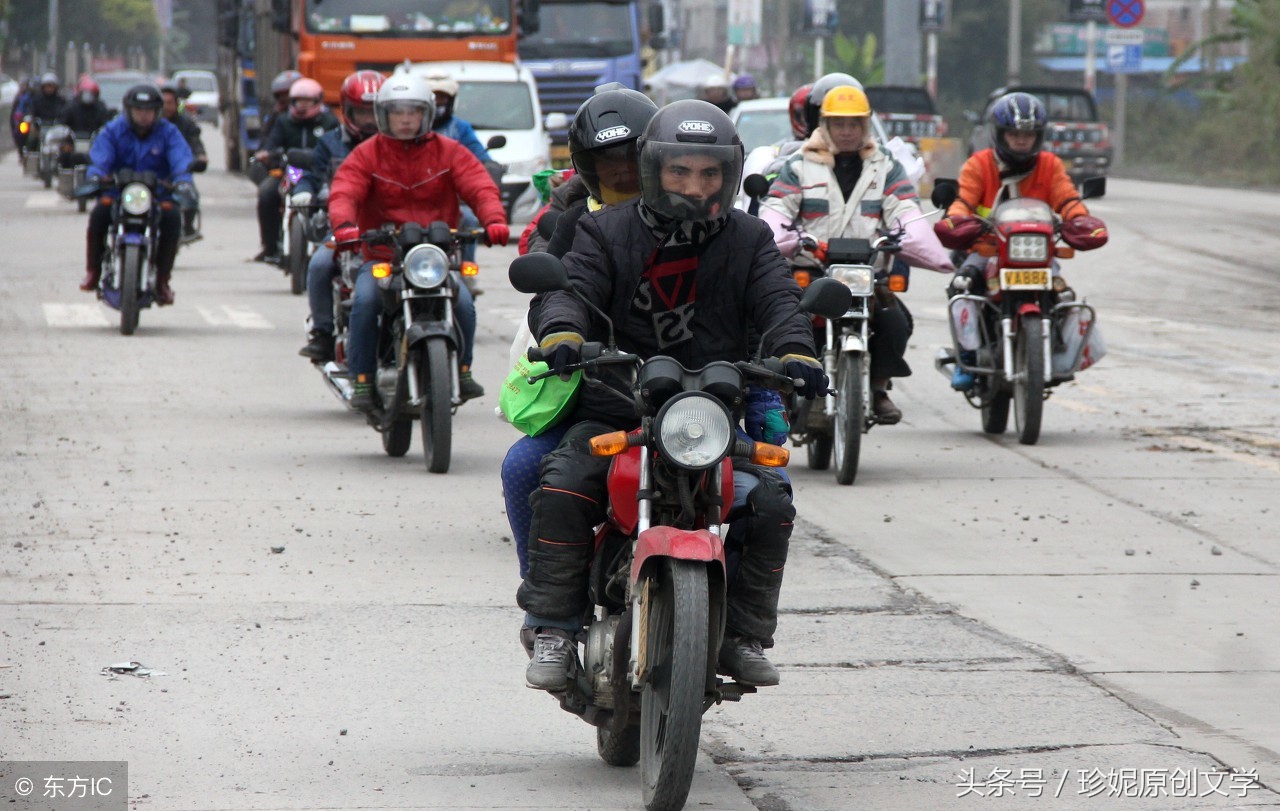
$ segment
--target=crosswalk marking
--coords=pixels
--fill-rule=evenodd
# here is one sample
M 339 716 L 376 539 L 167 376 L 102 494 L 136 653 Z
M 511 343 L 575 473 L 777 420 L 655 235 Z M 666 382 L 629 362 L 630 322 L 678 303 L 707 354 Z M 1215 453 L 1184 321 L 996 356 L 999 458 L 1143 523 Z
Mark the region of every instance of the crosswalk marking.
M 57 192 L 50 190 L 30 194 L 25 203 L 25 207 L 29 209 L 50 209 L 58 207 L 62 204 L 63 199 Z
M 108 326 L 108 321 L 101 305 L 96 303 L 74 304 L 50 302 L 45 302 L 42 306 L 47 325 L 51 327 L 89 327 Z
M 272 329 L 273 325 L 262 316 L 249 308 L 224 305 L 216 309 L 211 307 L 197 307 L 198 311 L 209 324 L 216 326 L 234 326 L 246 329 Z

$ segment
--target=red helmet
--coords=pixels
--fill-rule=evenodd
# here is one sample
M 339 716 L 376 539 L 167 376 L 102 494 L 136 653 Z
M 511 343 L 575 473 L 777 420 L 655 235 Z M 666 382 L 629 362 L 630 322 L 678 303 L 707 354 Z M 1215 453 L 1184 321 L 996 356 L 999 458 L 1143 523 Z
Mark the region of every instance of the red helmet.
M 377 133 L 376 119 L 372 118 L 367 128 L 357 127 L 354 122 L 353 111 L 357 109 L 372 111 L 378 91 L 386 80 L 383 74 L 374 70 L 360 70 L 348 76 L 341 85 L 340 96 L 344 128 L 352 138 L 359 140 Z
M 811 134 L 806 120 L 805 109 L 813 85 L 809 83 L 799 87 L 792 95 L 788 106 L 792 132 L 796 139 L 805 139 Z
M 98 83 L 88 76 L 80 78 L 77 87 L 77 93 L 90 92 L 95 94 L 100 94 L 100 87 Z

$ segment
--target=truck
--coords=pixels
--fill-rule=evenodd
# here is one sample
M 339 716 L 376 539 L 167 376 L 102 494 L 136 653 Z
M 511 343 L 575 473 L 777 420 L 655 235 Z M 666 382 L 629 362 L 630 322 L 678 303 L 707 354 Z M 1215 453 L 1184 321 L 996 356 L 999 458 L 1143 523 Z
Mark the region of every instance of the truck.
M 1106 176 L 1110 168 L 1113 152 L 1108 125 L 1100 119 L 1094 97 L 1087 89 L 1072 86 L 1021 85 L 997 88 L 989 96 L 981 117 L 971 111 L 965 114 L 974 128 L 970 136 L 969 154 L 992 146 L 988 121 L 991 108 L 995 101 L 1007 93 L 1026 92 L 1039 98 L 1045 106 L 1047 114 L 1044 148 L 1060 157 L 1073 181 L 1078 185 L 1087 177 Z
M 540 103 L 544 114 L 562 112 L 571 120 L 578 108 L 601 84 L 617 82 L 630 89 L 643 89 L 639 0 L 541 0 L 538 32 L 530 32 L 519 41 L 518 50 L 520 60 L 533 74 L 537 83 Z M 567 129 L 551 130 L 553 165 L 561 169 L 568 165 Z M 652 35 L 660 34 L 663 27 L 662 6 L 656 3 L 649 6 L 649 30 Z
M 518 37 L 539 27 L 538 0 L 218 0 L 221 25 L 219 69 L 230 168 L 238 169 L 257 146 L 262 113 L 270 103 L 269 82 L 278 72 L 292 67 L 323 85 L 326 103 L 337 109 L 342 80 L 358 69 L 373 69 L 389 74 L 401 63 L 448 60 L 516 62 Z

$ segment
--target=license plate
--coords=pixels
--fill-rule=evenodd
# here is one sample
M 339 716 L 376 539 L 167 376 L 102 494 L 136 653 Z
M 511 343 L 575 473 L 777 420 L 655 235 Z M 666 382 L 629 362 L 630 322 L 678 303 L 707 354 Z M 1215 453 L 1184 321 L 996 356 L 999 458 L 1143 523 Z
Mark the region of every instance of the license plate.
M 1051 288 L 1050 270 L 1046 269 L 1010 269 L 1006 268 L 1001 270 L 1001 277 L 1000 288 L 1007 290 L 1047 290 Z

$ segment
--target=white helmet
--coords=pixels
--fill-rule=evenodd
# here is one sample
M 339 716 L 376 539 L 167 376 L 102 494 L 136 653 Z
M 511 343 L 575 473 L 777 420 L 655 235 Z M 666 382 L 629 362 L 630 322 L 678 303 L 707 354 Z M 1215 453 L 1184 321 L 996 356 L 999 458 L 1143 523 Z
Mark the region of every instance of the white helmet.
M 394 138 L 387 115 L 392 109 L 404 107 L 419 109 L 423 112 L 422 122 L 417 132 L 404 140 L 415 140 L 422 137 L 431 131 L 435 108 L 434 92 L 426 79 L 418 75 L 396 73 L 384 82 L 379 90 L 374 103 L 375 116 L 379 133 Z
M 427 73 L 426 78 L 433 92 L 444 93 L 452 97 L 456 97 L 459 91 L 459 83 L 446 71 L 437 69 Z

